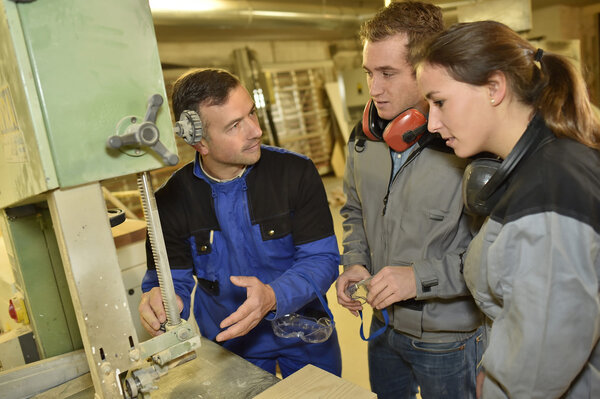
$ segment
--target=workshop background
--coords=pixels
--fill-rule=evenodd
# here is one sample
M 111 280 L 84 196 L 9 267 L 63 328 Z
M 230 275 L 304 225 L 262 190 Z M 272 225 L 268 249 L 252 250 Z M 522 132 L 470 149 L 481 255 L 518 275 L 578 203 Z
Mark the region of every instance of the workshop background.
M 310 156 L 323 177 L 339 241 L 342 236 L 340 208 L 344 201 L 341 182 L 345 160 L 345 145 L 351 128 L 361 115 L 369 96 L 362 63 L 361 44 L 356 36 L 360 24 L 384 4 L 384 0 L 218 1 L 149 0 L 167 94 L 170 98 L 173 80 L 190 68 L 205 67 L 221 67 L 236 73 L 254 97 L 263 129 L 265 143 L 280 146 Z M 597 106 L 600 102 L 600 1 L 582 0 L 438 0 L 430 2 L 442 7 L 446 24 L 483 19 L 494 19 L 505 23 L 542 48 L 569 56 L 583 71 L 593 103 Z M 136 313 L 140 292 L 140 281 L 145 269 L 144 236 L 145 225 L 135 175 L 107 179 L 101 183 L 107 207 L 125 210 L 128 220 L 113 231 L 120 266 L 130 308 Z M 18 322 L 7 312 L 9 301 L 19 296 L 4 241 L 0 239 L 0 372 L 28 363 L 32 360 L 14 350 L 13 339 L 29 327 L 22 320 Z M 338 305 L 333 287 L 327 296 L 334 315 L 342 350 L 343 378 L 369 390 L 366 345 L 359 337 L 360 320 Z M 194 151 L 177 136 L 176 143 L 180 159 L 179 164 L 151 171 L 154 187 L 159 187 L 172 172 L 193 159 Z M 139 324 L 137 313 L 132 314 L 141 341 L 148 337 Z M 192 9 L 177 8 L 192 4 Z M 367 308 L 366 319 L 371 318 Z

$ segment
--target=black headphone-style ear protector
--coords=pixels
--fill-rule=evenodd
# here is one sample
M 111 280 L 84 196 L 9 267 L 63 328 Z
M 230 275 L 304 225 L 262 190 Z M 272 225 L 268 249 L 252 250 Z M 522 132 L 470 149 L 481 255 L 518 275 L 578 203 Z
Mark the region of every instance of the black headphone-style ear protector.
M 488 216 L 493 209 L 500 200 L 505 191 L 503 185 L 514 169 L 525 156 L 533 151 L 541 143 L 542 139 L 541 135 L 542 129 L 536 128 L 526 130 L 504 161 L 498 159 L 486 158 L 475 159 L 465 168 L 462 185 L 462 192 L 464 204 L 466 211 L 476 215 Z
M 413 108 L 409 108 L 401 113 L 388 123 L 380 118 L 374 103 L 371 99 L 366 105 L 363 114 L 362 125 L 362 129 L 367 138 L 374 141 L 385 141 L 391 149 L 397 152 L 403 152 L 415 143 L 427 130 L 427 118 L 420 112 Z
M 174 128 L 174 132 L 184 140 L 188 144 L 193 145 L 200 142 L 203 136 L 203 126 L 200 118 L 197 112 L 189 110 L 184 110 L 181 114 L 179 119 L 176 123 Z

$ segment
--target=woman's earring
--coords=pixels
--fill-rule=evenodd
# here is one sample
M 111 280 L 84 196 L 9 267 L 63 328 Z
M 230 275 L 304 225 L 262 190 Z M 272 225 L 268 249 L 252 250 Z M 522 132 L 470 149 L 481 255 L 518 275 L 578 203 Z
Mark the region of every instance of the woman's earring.
M 495 104 L 495 99 L 491 98 L 493 99 L 490 100 L 491 104 Z

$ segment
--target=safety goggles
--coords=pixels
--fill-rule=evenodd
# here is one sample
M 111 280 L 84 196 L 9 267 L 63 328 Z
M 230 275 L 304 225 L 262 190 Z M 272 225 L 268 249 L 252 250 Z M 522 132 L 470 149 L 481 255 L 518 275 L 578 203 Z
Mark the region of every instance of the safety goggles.
M 324 317 L 317 319 L 292 313 L 272 321 L 272 327 L 274 332 L 278 337 L 287 338 L 292 338 L 297 337 L 308 343 L 318 343 L 325 342 L 331 335 L 334 329 L 334 325 L 331 319 Z
M 358 301 L 362 304 L 365 304 L 367 300 L 366 298 L 368 293 L 368 290 L 367 286 L 373 277 L 371 276 L 358 282 L 350 285 L 347 287 L 345 292 L 347 296 L 354 300 Z
M 333 316 L 327 304 L 313 281 L 309 276 L 301 274 L 301 276 L 311 284 L 318 298 L 329 317 L 314 318 L 301 315 L 294 313 L 285 315 L 271 322 L 272 328 L 275 335 L 282 338 L 299 338 L 303 341 L 309 343 L 321 343 L 327 341 L 332 334 L 335 327 Z
M 346 288 L 345 292 L 347 296 L 354 300 L 358 301 L 362 304 L 365 304 L 367 301 L 368 289 L 368 285 L 371 280 L 374 276 L 371 276 L 358 282 L 350 285 Z M 372 333 L 370 337 L 366 338 L 363 331 L 363 318 L 362 311 L 359 310 L 359 314 L 361 319 L 361 323 L 359 332 L 360 336 L 364 341 L 368 341 L 373 339 L 382 334 L 387 328 L 389 324 L 389 316 L 386 308 L 381 311 L 384 319 L 384 326 L 378 330 Z

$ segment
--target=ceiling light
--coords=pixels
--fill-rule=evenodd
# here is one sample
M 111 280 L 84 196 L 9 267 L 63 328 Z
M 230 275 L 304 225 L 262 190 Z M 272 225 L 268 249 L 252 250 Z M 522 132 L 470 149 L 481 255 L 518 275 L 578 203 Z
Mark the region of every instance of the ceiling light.
M 211 11 L 219 8 L 220 4 L 220 0 L 204 0 L 200 1 L 194 0 L 149 0 L 149 4 L 152 11 L 183 11 L 181 12 L 190 11 Z

